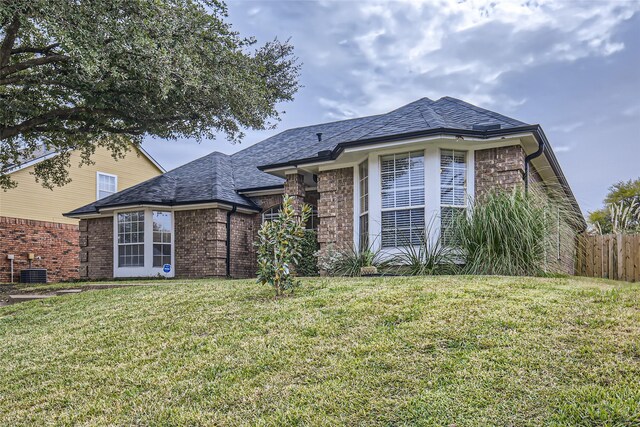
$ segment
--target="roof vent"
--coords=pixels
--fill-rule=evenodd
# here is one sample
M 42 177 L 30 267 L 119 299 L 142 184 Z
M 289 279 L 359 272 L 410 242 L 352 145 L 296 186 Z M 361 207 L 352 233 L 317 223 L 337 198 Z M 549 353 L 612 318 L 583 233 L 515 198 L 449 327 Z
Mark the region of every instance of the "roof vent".
M 318 157 L 329 157 L 331 154 L 331 150 L 323 150 L 318 152 Z
M 316 133 L 316 135 L 318 139 L 319 142 L 323 141 L 322 140 L 322 133 L 320 132 L 321 133 Z
M 497 130 L 501 129 L 501 124 L 488 124 L 484 123 L 486 124 L 474 124 L 472 127 L 473 130 L 482 131 L 486 131 Z

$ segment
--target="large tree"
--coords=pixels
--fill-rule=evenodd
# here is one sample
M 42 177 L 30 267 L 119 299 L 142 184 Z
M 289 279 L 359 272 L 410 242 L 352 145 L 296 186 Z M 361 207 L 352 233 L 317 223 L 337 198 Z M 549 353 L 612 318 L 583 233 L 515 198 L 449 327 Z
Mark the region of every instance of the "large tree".
M 289 43 L 275 40 L 258 47 L 254 39 L 241 37 L 226 21 L 226 5 L 220 0 L 1 0 L 0 5 L 0 188 L 8 188 L 15 184 L 6 173 L 7 169 L 42 146 L 61 154 L 38 165 L 35 176 L 47 186 L 68 183 L 69 153 L 79 149 L 86 164 L 97 146 L 107 147 L 118 158 L 133 144 L 140 143 L 144 135 L 173 139 L 180 137 L 213 138 L 221 132 L 234 142 L 242 138 L 242 128 L 260 129 L 273 125 L 278 118 L 277 102 L 291 100 L 298 87 L 299 66 Z

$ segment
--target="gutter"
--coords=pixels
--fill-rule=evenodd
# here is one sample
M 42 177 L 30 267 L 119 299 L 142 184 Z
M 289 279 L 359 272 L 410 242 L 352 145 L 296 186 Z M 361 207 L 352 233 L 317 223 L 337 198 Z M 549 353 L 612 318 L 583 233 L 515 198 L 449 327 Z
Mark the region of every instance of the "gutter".
M 320 162 L 325 161 L 331 161 L 337 159 L 344 149 L 364 145 L 382 142 L 399 141 L 421 137 L 445 134 L 459 136 L 466 136 L 484 139 L 501 136 L 506 136 L 519 133 L 528 132 L 535 132 L 540 129 L 539 125 L 529 125 L 503 129 L 484 130 L 480 131 L 478 130 L 447 128 L 435 128 L 426 130 L 386 136 L 344 142 L 337 144 L 333 150 L 325 150 L 318 152 L 317 156 L 273 164 L 258 166 L 258 170 L 265 171 L 272 169 L 287 167 L 296 167 L 303 164 Z
M 508 128 L 481 130 L 446 128 L 442 127 L 420 131 L 371 138 L 340 143 L 332 150 L 325 150 L 318 152 L 316 156 L 274 164 L 258 166 L 259 170 L 267 172 L 270 170 L 278 168 L 297 167 L 305 164 L 323 162 L 329 162 L 337 159 L 342 152 L 347 148 L 370 144 L 411 139 L 442 134 L 473 137 L 481 139 L 485 139 L 522 133 L 532 133 L 539 145 L 538 150 L 525 158 L 525 184 L 528 188 L 529 162 L 543 153 L 549 162 L 554 173 L 575 210 L 584 228 L 586 228 L 584 217 L 555 156 L 540 125 L 535 124 Z
M 227 212 L 226 219 L 227 219 L 226 224 L 226 277 L 231 279 L 231 267 L 230 263 L 231 259 L 231 218 L 232 214 L 236 212 L 238 206 L 234 205 L 232 209 Z
M 87 212 L 77 212 L 73 211 L 62 214 L 63 216 L 73 218 L 80 218 L 84 216 L 100 214 L 100 210 L 103 209 L 113 210 L 118 208 L 147 206 L 154 207 L 165 207 L 170 208 L 183 206 L 187 207 L 191 205 L 198 205 L 203 204 L 218 203 L 222 205 L 233 206 L 234 211 L 238 208 L 245 209 L 257 212 L 261 212 L 261 209 L 255 205 L 251 206 L 227 201 L 220 199 L 208 199 L 210 200 L 179 202 L 175 202 L 174 200 L 168 200 L 160 202 L 131 202 L 112 204 L 107 204 L 95 208 L 95 211 Z
M 536 140 L 538 144 L 538 148 L 535 152 L 530 154 L 525 157 L 524 164 L 524 172 L 525 190 L 525 194 L 528 194 L 529 188 L 529 181 L 530 161 L 542 155 L 546 145 L 545 143 L 545 139 L 540 138 L 536 137 Z

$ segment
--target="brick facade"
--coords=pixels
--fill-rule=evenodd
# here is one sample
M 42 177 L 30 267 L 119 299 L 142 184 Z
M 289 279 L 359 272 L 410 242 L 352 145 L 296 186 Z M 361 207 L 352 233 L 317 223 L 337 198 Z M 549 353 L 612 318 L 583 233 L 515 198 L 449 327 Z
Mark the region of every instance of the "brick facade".
M 299 213 L 301 211 L 304 201 L 306 192 L 305 191 L 304 176 L 299 174 L 291 174 L 287 176 L 284 186 L 284 193 L 292 197 L 292 201 L 294 209 Z
M 78 245 L 79 233 L 77 225 L 23 219 L 7 217 L 0 217 L 0 283 L 7 283 L 11 281 L 10 267 L 11 263 L 7 255 L 14 255 L 14 282 L 19 282 L 20 270 L 29 268 L 28 254 L 33 253 L 35 258 L 32 262 L 32 268 L 46 268 L 49 282 L 73 280 L 78 278 L 79 264 L 79 250 Z
M 353 245 L 353 208 L 353 168 L 339 169 L 321 172 L 318 176 L 318 191 L 319 195 L 318 210 L 320 222 L 318 230 L 318 240 L 321 249 L 332 243 L 336 245 L 344 246 Z
M 185 278 L 210 277 L 226 277 L 226 211 L 219 209 L 197 209 L 197 210 L 174 211 L 175 271 L 176 277 Z
M 113 217 L 105 217 L 103 218 L 89 219 L 80 221 L 80 277 L 83 279 L 105 279 L 113 277 Z
M 475 189 L 476 197 L 480 197 L 490 191 L 499 188 L 509 190 L 524 185 L 525 152 L 521 146 L 513 146 L 493 148 L 475 151 Z

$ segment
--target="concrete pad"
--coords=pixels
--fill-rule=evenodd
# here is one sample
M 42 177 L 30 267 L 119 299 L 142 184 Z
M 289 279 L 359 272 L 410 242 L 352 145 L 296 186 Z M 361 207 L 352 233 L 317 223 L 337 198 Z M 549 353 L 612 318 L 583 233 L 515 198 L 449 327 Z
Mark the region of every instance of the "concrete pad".
M 55 296 L 56 295 L 48 294 L 19 294 L 17 295 L 9 295 L 9 303 L 15 303 L 29 301 L 34 300 L 45 299 L 50 298 Z

